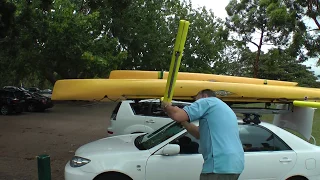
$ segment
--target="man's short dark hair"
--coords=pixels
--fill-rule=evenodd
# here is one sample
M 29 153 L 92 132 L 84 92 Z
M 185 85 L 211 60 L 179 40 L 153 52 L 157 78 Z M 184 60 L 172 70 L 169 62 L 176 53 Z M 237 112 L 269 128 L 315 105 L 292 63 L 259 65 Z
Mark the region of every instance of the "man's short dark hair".
M 205 94 L 209 97 L 216 97 L 216 95 L 215 91 L 214 91 L 210 89 L 203 89 L 205 90 L 201 90 L 198 94 L 199 96 L 199 94 L 204 95 Z

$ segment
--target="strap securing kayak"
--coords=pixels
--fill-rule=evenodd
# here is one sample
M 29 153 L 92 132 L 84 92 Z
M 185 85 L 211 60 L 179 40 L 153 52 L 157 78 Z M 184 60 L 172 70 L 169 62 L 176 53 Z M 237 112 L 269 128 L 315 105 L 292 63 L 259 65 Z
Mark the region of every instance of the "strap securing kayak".
M 164 72 L 162 71 L 158 71 L 158 79 L 163 79 Z

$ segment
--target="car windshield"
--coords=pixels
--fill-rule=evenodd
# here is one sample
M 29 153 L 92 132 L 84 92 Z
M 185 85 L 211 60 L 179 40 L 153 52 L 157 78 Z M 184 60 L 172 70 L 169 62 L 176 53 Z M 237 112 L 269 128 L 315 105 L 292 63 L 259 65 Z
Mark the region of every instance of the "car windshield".
M 144 150 L 152 148 L 157 145 L 170 138 L 180 132 L 184 130 L 184 128 L 180 123 L 172 122 L 149 134 L 147 134 L 141 135 L 136 138 L 135 143 L 136 147 L 141 150 Z

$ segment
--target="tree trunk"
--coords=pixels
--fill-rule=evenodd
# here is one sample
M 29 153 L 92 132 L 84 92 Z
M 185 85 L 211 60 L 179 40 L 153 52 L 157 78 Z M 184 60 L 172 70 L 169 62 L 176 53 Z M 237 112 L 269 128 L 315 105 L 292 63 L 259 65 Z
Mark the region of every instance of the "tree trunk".
M 44 74 L 46 79 L 53 85 L 55 84 L 56 80 L 55 76 L 54 75 L 53 71 L 45 71 L 45 73 Z
M 263 41 L 264 33 L 264 28 L 262 28 L 261 36 L 260 37 L 260 41 L 258 47 L 258 49 L 256 57 L 254 64 L 254 78 L 258 78 L 259 61 L 260 59 L 261 49 Z
M 308 10 L 311 15 L 314 10 L 313 11 L 313 7 L 315 7 L 317 12 L 319 11 L 319 4 L 318 0 L 308 0 Z M 317 17 L 316 15 L 312 15 L 311 17 L 314 21 L 318 28 L 319 30 L 320 28 L 320 24 L 318 20 L 317 21 Z

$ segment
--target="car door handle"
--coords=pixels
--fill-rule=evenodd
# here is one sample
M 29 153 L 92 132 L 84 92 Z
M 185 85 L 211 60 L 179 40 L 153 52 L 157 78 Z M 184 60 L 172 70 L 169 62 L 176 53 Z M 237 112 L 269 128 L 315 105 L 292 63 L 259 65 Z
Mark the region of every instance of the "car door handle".
M 147 123 L 155 123 L 155 121 L 153 120 L 146 120 Z
M 292 160 L 292 159 L 285 157 L 279 160 L 281 162 L 291 162 Z

